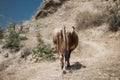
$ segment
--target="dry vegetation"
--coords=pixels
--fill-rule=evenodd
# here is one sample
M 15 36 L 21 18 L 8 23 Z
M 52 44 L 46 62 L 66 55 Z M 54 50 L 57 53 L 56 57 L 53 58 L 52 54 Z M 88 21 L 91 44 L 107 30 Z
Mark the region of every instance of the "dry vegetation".
M 113 31 L 117 31 L 120 25 L 120 3 L 119 1 L 114 1 L 116 2 L 112 1 L 109 2 L 105 1 L 99 1 L 100 4 L 97 3 L 99 2 L 95 2 L 93 3 L 94 5 L 94 10 L 87 10 L 79 12 L 77 16 L 76 17 L 76 25 L 78 30 L 88 28 L 88 27 L 99 26 L 103 24 L 104 23 L 108 23 L 110 27 L 110 30 Z
M 104 14 L 102 13 L 104 12 L 97 12 L 83 11 L 85 12 L 80 12 L 76 17 L 76 22 L 77 30 L 79 30 L 89 28 L 94 26 L 98 26 L 102 25 L 105 21 L 106 18 Z
M 0 39 L 2 39 L 4 35 L 3 34 L 4 30 L 3 32 L 3 28 L 2 30 L 0 26 Z

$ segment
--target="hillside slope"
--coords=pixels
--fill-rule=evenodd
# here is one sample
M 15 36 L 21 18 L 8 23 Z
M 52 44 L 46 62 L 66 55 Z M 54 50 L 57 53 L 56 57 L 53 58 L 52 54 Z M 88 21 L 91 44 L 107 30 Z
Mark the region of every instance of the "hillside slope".
M 36 63 L 32 60 L 31 59 L 32 54 L 31 56 L 30 54 L 26 61 L 20 57 L 22 50 L 14 54 L 10 54 L 10 56 L 8 59 L 4 58 L 2 53 L 0 53 L 1 60 L 0 61 L 0 80 L 119 80 L 120 78 L 120 48 L 119 50 L 120 44 L 120 31 L 114 32 L 109 31 L 109 25 L 102 19 L 105 19 L 104 11 L 106 6 L 111 3 L 112 0 L 110 2 L 106 0 L 107 1 L 97 0 L 65 0 L 65 2 L 60 2 L 64 0 L 44 0 L 49 2 L 51 1 L 55 1 L 54 6 L 47 8 L 45 8 L 47 12 L 55 7 L 55 9 L 57 9 L 51 13 L 46 12 L 48 14 L 43 17 L 38 17 L 37 13 L 39 13 L 39 11 L 34 15 L 30 21 L 26 22 L 26 24 L 24 23 L 25 27 L 24 28 L 28 27 L 26 25 L 30 24 L 28 33 L 25 34 L 28 38 L 29 39 L 22 43 L 24 43 L 24 48 L 32 49 L 37 45 L 37 41 L 36 37 L 39 32 L 46 43 L 48 43 L 52 44 L 52 32 L 54 28 L 65 25 L 68 26 L 75 26 L 76 29 L 79 37 L 79 44 L 77 48 L 72 52 L 70 63 L 71 61 L 71 66 L 70 70 L 67 70 L 67 74 L 63 75 L 60 69 L 59 58 L 55 61 L 51 62 L 52 61 L 41 61 L 37 63 Z M 35 18 L 36 14 L 38 18 L 36 20 Z M 59 7 L 55 6 L 59 3 Z M 41 8 L 44 10 L 44 6 Z M 2 50 L 5 52 L 6 54 L 6 50 Z M 0 49 L 2 49 L 1 46 Z

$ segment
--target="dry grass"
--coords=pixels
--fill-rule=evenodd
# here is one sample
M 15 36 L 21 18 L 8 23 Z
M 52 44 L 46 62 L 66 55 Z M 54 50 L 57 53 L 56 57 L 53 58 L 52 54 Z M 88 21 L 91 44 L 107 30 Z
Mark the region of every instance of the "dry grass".
M 96 12 L 98 11 L 94 12 L 88 11 L 82 11 L 84 12 L 80 12 L 76 17 L 76 25 L 78 30 L 88 28 L 94 26 L 99 26 L 103 23 L 104 23 L 105 18 L 103 13 L 101 12 Z
M 76 3 L 80 1 L 75 0 L 77 1 L 76 2 L 74 1 L 69 1 L 62 6 L 62 9 L 65 11 L 67 11 L 75 8 L 79 6 L 80 5 Z
M 108 23 L 110 27 L 110 30 L 115 31 L 117 31 L 119 26 L 120 26 L 120 1 L 118 0 L 102 1 L 102 0 L 100 1 L 88 2 L 84 3 L 87 4 L 85 9 L 84 10 L 79 12 L 77 15 L 75 21 L 76 19 L 76 25 L 78 30 L 83 29 L 89 28 L 95 26 L 99 26 L 104 23 Z M 88 5 L 90 7 L 92 7 L 87 9 Z M 92 4 L 91 6 L 88 4 Z

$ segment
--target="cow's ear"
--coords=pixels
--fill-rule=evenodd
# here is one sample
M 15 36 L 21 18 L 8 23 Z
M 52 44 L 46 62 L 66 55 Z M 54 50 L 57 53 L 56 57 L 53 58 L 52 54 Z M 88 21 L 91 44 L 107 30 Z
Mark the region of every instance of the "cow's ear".
M 72 26 L 73 29 L 76 29 L 74 28 L 76 27 Z

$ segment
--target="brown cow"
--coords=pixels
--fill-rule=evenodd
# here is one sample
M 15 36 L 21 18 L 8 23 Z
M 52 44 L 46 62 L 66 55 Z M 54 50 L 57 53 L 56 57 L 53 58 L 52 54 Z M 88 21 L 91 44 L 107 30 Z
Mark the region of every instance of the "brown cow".
M 69 61 L 71 52 L 77 47 L 78 43 L 78 36 L 76 32 L 75 33 L 75 28 L 74 27 L 70 27 L 64 26 L 62 27 L 56 28 L 54 31 L 53 38 L 53 42 L 57 51 L 60 56 L 61 66 L 61 70 L 62 68 L 65 73 L 64 69 L 65 71 L 66 68 L 65 67 L 69 68 L 67 67 L 70 67 L 70 62 Z M 66 63 L 67 61 L 67 65 Z

